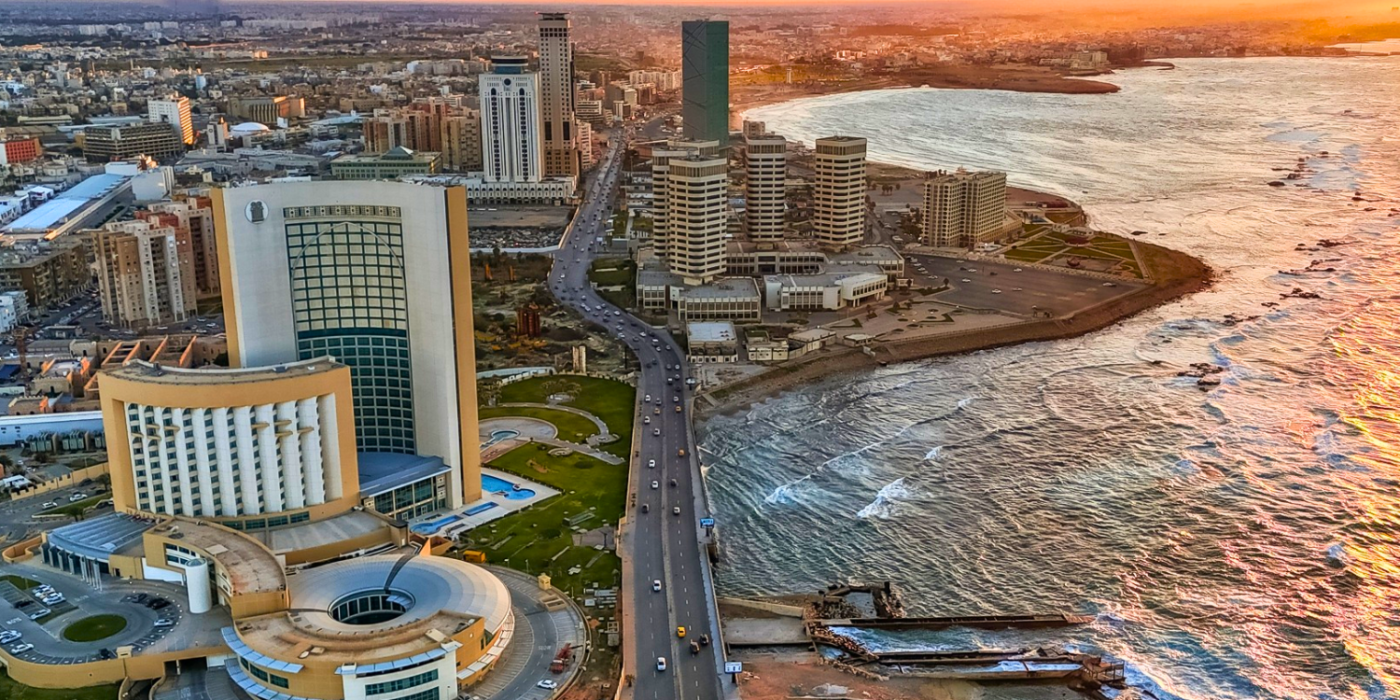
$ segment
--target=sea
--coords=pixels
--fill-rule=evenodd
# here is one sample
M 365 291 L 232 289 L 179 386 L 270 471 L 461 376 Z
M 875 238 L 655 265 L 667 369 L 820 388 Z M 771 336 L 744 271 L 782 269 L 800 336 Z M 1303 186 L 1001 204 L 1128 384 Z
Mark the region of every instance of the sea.
M 1049 632 L 865 635 L 874 646 L 967 648 L 1053 644 L 1124 661 L 1133 696 L 1187 700 L 1400 698 L 1400 208 L 1400 57 L 1177 59 L 1174 69 L 1133 69 L 1104 77 L 1123 88 L 1114 95 L 1071 95 L 921 88 L 819 96 L 755 109 L 745 116 L 803 143 L 832 133 L 867 137 L 871 159 L 919 169 L 1004 169 L 1015 185 L 1062 194 L 1084 204 L 1098 229 L 1129 234 L 1199 256 L 1219 275 L 1214 287 L 1087 336 L 891 366 L 829 378 L 702 424 L 702 455 L 724 542 L 717 586 L 731 596 L 811 592 L 831 582 L 894 580 L 904 591 L 912 615 L 1075 612 L 1093 616 L 1091 625 Z M 1222 366 L 1220 386 L 1204 390 L 1179 373 L 1196 362 Z M 1284 297 L 1296 288 L 1321 298 Z

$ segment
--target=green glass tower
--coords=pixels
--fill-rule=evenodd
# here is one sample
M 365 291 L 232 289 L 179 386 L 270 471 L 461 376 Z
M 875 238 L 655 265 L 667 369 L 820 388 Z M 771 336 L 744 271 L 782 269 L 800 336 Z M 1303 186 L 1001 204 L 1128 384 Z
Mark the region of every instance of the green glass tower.
M 692 20 L 682 23 L 683 135 L 690 140 L 717 140 L 723 148 L 728 146 L 729 72 L 729 26 L 727 21 Z

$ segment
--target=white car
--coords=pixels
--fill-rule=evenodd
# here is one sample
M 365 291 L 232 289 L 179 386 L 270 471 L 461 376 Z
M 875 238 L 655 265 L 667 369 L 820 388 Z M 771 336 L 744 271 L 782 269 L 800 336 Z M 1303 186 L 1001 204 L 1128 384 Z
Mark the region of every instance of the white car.
M 658 489 L 659 487 L 659 482 L 655 480 L 654 479 L 651 483 L 651 488 L 654 489 Z
M 652 586 L 652 590 L 656 592 L 660 592 L 662 590 L 662 586 L 661 582 L 658 578 L 657 580 L 653 580 Z
M 79 493 L 75 493 L 69 496 L 69 502 L 76 502 L 85 499 L 87 495 L 80 492 Z
M 659 428 L 654 428 L 653 431 L 653 435 L 656 436 L 660 436 L 661 432 L 660 432 Z
M 645 395 L 645 401 L 643 402 L 649 403 L 653 400 L 650 394 Z
M 22 638 L 22 633 L 16 630 L 8 630 L 0 634 L 0 644 L 8 644 Z M 659 586 L 659 580 L 657 583 Z
M 999 289 L 994 289 L 990 292 L 993 294 L 1000 294 L 1003 292 Z
M 549 690 L 553 690 L 558 688 L 557 682 L 549 679 L 544 679 L 537 682 L 536 687 Z
M 644 416 L 644 424 L 650 424 L 651 420 L 650 421 L 650 416 Z
M 1018 273 L 1022 272 L 1022 269 L 1020 268 L 1015 268 L 1013 271 L 1013 272 Z
M 20 654 L 31 650 L 34 648 L 32 644 L 27 643 L 23 643 L 10 648 L 10 652 L 13 654 Z
M 657 657 L 656 665 L 657 671 L 665 671 L 667 667 L 667 662 L 665 657 Z
M 49 501 L 41 504 L 41 508 L 46 509 L 50 509 L 58 507 L 58 502 Z
M 1106 282 L 1101 285 L 1104 287 L 1116 287 L 1115 283 L 1111 282 Z
M 651 468 L 655 468 L 656 466 L 656 460 L 654 459 L 650 459 L 648 463 L 648 467 Z M 649 417 L 647 417 L 648 419 L 649 421 Z
M 173 626 L 175 620 L 163 618 L 158 620 L 152 625 L 156 628 L 161 628 Z
M 967 278 L 963 278 L 961 281 L 964 283 L 969 283 L 972 281 L 971 280 Z

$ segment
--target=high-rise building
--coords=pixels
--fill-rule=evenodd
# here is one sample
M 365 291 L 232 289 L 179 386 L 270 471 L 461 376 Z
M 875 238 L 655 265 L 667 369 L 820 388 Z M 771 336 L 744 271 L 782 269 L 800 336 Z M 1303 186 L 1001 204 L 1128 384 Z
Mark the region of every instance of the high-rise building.
M 667 176 L 668 246 L 668 261 L 672 272 L 680 275 L 684 283 L 690 285 L 710 283 L 726 271 L 725 248 L 727 230 L 726 197 L 728 179 L 727 158 L 720 156 L 699 154 L 671 159 Z
M 456 507 L 481 497 L 466 190 L 384 181 L 311 181 L 213 190 L 230 363 L 236 367 L 260 367 L 331 355 L 350 368 L 362 497 L 375 509 L 407 519 L 443 507 Z
M 729 29 L 727 21 L 693 20 L 682 23 L 682 99 L 683 133 L 688 140 L 718 140 L 722 148 L 728 146 L 729 126 Z
M 148 102 L 148 121 L 155 123 L 166 123 L 171 125 L 177 132 L 185 145 L 192 145 L 194 141 L 194 130 L 191 112 L 190 100 L 184 96 L 173 95 L 166 99 L 152 100 Z
M 140 328 L 182 322 L 194 313 L 196 308 L 192 264 L 187 229 L 181 237 L 174 215 L 144 212 L 148 219 L 110 223 L 92 233 L 98 265 L 100 293 L 104 317 L 113 324 L 125 328 Z
M 864 238 L 867 207 L 866 202 L 866 139 L 857 137 L 833 136 L 815 140 L 813 191 L 813 231 L 818 243 L 828 248 L 842 249 L 859 244 Z
M 83 132 L 83 149 L 85 157 L 89 162 L 101 163 L 131 159 L 143 155 L 159 160 L 169 159 L 184 153 L 185 149 L 180 136 L 173 125 L 164 123 L 142 123 L 116 126 L 88 126 Z
M 468 172 L 481 170 L 481 146 L 480 113 L 476 110 L 450 106 L 450 101 L 444 98 L 429 98 L 400 109 L 377 109 L 363 123 L 363 135 L 366 145 L 366 153 L 374 154 L 385 153 L 395 148 L 403 147 L 415 151 L 435 152 L 441 154 L 440 169 L 450 172 Z
M 215 295 L 220 291 L 218 258 L 213 219 L 212 202 L 208 196 L 179 196 L 172 201 L 153 202 L 148 207 L 150 211 L 175 216 L 178 223 L 176 227 L 187 230 L 193 265 L 193 280 L 196 295 L 200 297 Z
M 543 145 L 544 171 L 545 176 L 578 176 L 580 169 L 578 135 L 574 111 L 574 66 L 573 45 L 570 34 L 570 21 L 566 12 L 541 13 L 539 23 L 539 74 Z
M 101 407 L 108 441 L 114 506 L 117 510 L 213 519 L 238 530 L 257 530 L 322 518 L 354 507 L 359 499 L 349 368 L 327 356 L 269 367 L 248 369 L 182 368 L 136 360 L 101 373 Z
M 1004 230 L 1006 219 L 1006 173 L 991 171 L 971 172 L 960 170 L 954 173 L 937 172 L 924 181 L 923 198 L 923 240 L 927 245 L 939 247 L 968 247 L 999 234 Z
M 787 145 L 784 137 L 773 135 L 764 135 L 746 138 L 744 153 L 746 172 L 746 205 L 745 216 L 748 236 L 751 241 L 765 246 L 780 242 L 784 236 L 786 211 L 786 195 Z
M 479 84 L 485 182 L 533 183 L 542 180 L 541 145 L 540 90 L 536 75 L 526 71 L 528 60 L 523 57 L 494 57 L 492 72 L 481 76 Z
M 653 229 L 652 233 L 653 249 L 657 256 L 664 260 L 669 256 L 671 243 L 669 205 L 670 200 L 668 178 L 670 162 L 674 159 L 695 155 L 717 156 L 720 144 L 716 141 L 696 141 L 674 140 L 668 143 L 666 147 L 653 149 L 652 156 L 652 201 Z

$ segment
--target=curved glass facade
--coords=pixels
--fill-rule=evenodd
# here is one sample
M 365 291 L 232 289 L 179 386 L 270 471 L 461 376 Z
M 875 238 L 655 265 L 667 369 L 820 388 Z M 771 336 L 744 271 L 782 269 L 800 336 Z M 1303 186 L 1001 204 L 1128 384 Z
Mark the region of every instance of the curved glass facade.
M 299 358 L 306 359 L 330 355 L 351 368 L 358 450 L 365 451 L 415 453 L 406 286 L 403 261 L 403 233 L 398 208 L 377 206 L 289 207 L 286 228 L 293 309 Z

